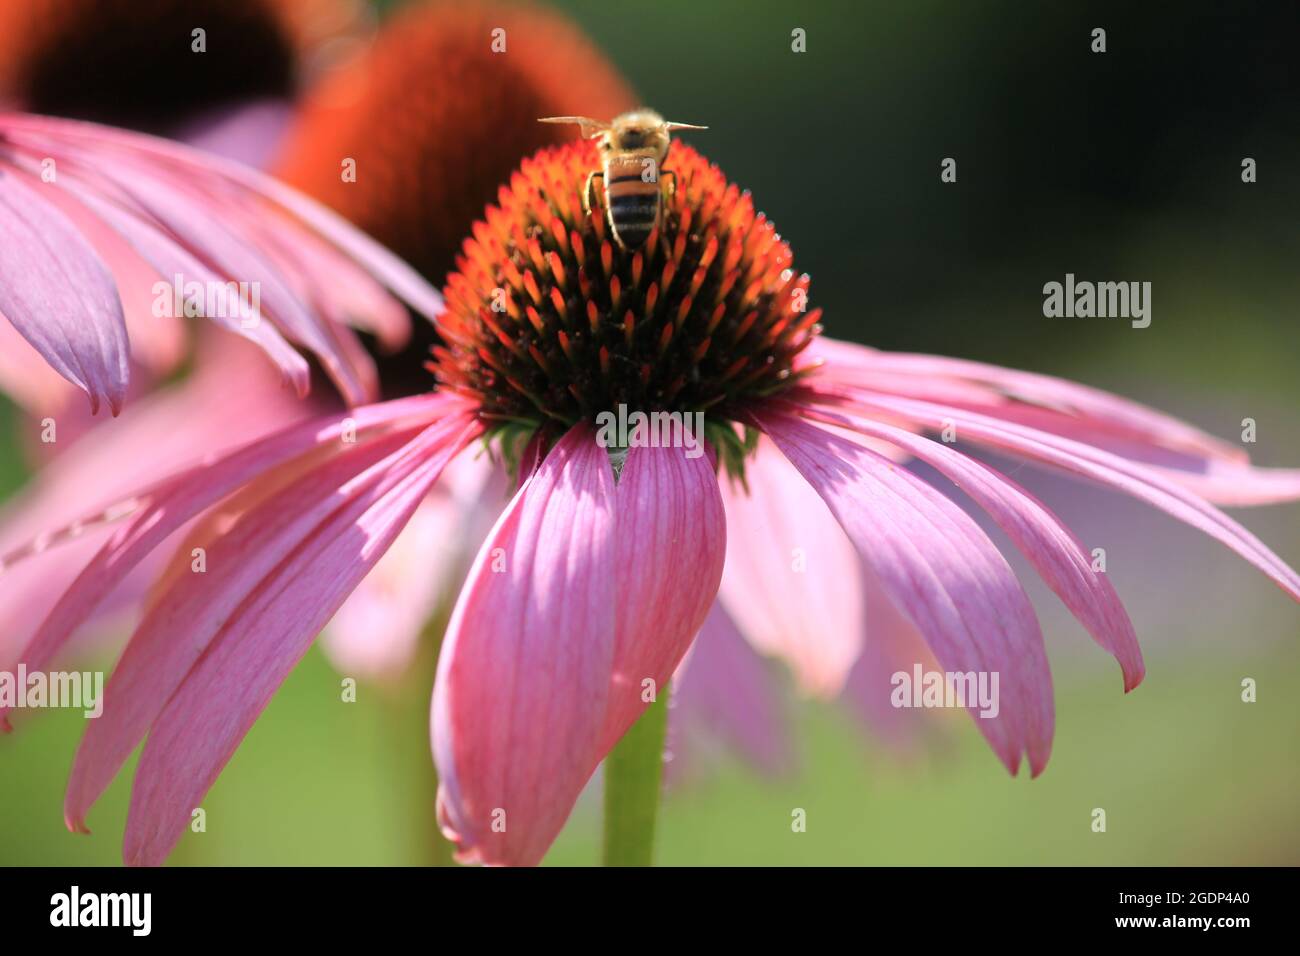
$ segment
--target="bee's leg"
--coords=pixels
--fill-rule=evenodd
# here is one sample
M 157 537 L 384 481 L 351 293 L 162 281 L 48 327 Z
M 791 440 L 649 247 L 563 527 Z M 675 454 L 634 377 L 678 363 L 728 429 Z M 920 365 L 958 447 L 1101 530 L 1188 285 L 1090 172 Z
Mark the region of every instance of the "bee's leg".
M 666 177 L 671 177 L 671 186 L 668 190 L 668 195 L 671 199 L 675 195 L 677 183 L 676 179 L 675 172 L 671 170 L 661 170 L 659 176 L 661 181 Z
M 594 205 L 592 189 L 595 178 L 600 178 L 604 183 L 604 175 L 602 171 L 592 171 L 588 176 L 585 183 L 582 195 L 583 208 L 585 213 L 589 215 Z

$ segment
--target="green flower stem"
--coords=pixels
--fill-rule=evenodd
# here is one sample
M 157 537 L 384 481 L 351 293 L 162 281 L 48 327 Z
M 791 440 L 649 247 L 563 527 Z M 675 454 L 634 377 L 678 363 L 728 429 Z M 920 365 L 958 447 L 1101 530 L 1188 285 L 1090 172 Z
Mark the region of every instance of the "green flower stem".
M 602 862 L 604 866 L 652 866 L 655 829 L 662 782 L 663 752 L 667 728 L 668 690 L 662 692 L 607 756 L 604 766 L 604 841 Z

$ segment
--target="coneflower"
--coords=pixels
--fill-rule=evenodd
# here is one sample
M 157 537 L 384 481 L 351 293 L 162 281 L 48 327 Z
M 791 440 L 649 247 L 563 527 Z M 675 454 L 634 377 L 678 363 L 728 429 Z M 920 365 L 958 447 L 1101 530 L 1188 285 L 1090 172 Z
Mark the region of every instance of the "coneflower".
M 112 677 L 102 718 L 89 727 L 72 772 L 65 813 L 74 828 L 144 737 L 125 838 L 128 862 L 163 861 L 222 766 L 315 635 L 396 537 L 449 461 L 484 435 L 520 469 L 520 486 L 480 549 L 451 616 L 434 688 L 432 731 L 443 825 L 465 859 L 508 865 L 540 862 L 593 771 L 666 686 L 711 611 L 721 580 L 728 532 L 720 483 L 754 479 L 778 451 L 823 501 L 892 605 L 915 626 L 944 670 L 1001 673 L 1001 712 L 975 722 L 1011 773 L 1026 759 L 1035 775 L 1047 764 L 1054 722 L 1050 674 L 1035 613 L 1004 557 L 967 513 L 894 460 L 904 452 L 933 466 L 984 508 L 1120 667 L 1128 690 L 1144 676 L 1135 634 L 1116 594 L 1080 543 L 1040 501 L 959 447 L 993 447 L 1079 474 L 1135 495 L 1218 538 L 1299 599 L 1300 578 L 1257 539 L 1183 484 L 1184 475 L 1137 459 L 1169 450 L 1198 466 L 1200 491 L 1245 502 L 1300 495 L 1300 473 L 1252 470 L 1239 454 L 1188 426 L 1113 396 L 1059 380 L 949 359 L 892 355 L 824 339 L 788 247 L 743 192 L 690 148 L 676 144 L 664 165 L 677 179 L 655 234 L 634 253 L 611 241 L 599 207 L 584 213 L 581 195 L 597 153 L 584 144 L 544 150 L 522 166 L 466 242 L 459 269 L 446 286 L 445 344 L 431 360 L 440 390 L 297 426 L 138 492 L 136 507 L 42 626 L 25 657 L 30 670 L 46 665 L 118 580 L 173 531 L 200 517 Z M 614 402 L 638 411 L 704 415 L 711 456 L 660 446 L 604 447 L 595 424 Z M 190 548 L 206 547 L 209 574 L 188 574 Z M 923 435 L 956 427 L 957 445 Z

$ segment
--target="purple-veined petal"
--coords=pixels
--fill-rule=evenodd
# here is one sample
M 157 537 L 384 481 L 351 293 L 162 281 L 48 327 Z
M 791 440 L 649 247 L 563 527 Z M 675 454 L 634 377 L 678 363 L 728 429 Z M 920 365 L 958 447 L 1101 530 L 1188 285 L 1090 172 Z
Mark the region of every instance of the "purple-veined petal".
M 820 394 L 828 405 L 846 405 L 867 415 L 877 411 L 890 415 L 904 415 L 921 427 L 940 430 L 951 422 L 963 439 L 1052 466 L 1125 492 L 1202 531 L 1229 547 L 1264 573 L 1295 600 L 1300 601 L 1300 576 L 1255 536 L 1238 523 L 1167 476 L 1163 472 L 1068 439 L 962 409 L 853 389 L 842 392 L 831 390 Z
M 123 853 L 128 864 L 160 865 L 188 824 L 193 811 L 286 676 L 306 652 L 319 631 L 392 542 L 449 460 L 481 431 L 481 426 L 468 414 L 438 422 L 382 462 L 337 489 L 332 501 L 335 508 L 302 538 L 300 528 L 290 534 L 293 546 L 234 610 L 219 621 L 219 631 L 155 721 L 137 767 Z M 225 583 L 215 576 L 190 581 L 184 589 L 229 597 Z M 283 503 L 274 499 L 248 518 L 255 523 L 267 522 Z M 182 594 L 180 605 L 191 599 Z
M 743 637 L 720 602 L 715 602 L 691 648 L 674 675 L 667 748 L 673 756 L 666 769 L 674 780 L 691 769 L 700 746 L 700 734 L 706 731 L 740 752 L 745 759 L 766 773 L 777 773 L 792 763 L 791 744 L 778 683 L 768 671 L 768 666 Z
M 764 437 L 745 467 L 748 490 L 731 481 L 723 485 L 728 527 L 726 564 L 719 597 L 743 634 L 760 651 L 781 657 L 791 666 L 804 692 L 830 698 L 839 692 L 861 649 L 864 630 L 863 603 L 858 571 L 859 561 L 853 546 L 819 496 L 768 439 Z
M 440 294 L 411 267 L 327 207 L 261 173 L 240 164 L 200 152 L 178 143 L 137 133 L 129 133 L 91 123 L 20 114 L 4 114 L 2 124 L 11 135 L 28 137 L 28 141 L 43 147 L 51 140 L 73 145 L 91 141 L 99 146 L 173 165 L 200 177 L 217 177 L 268 200 L 310 230 L 321 235 L 427 318 L 434 319 L 444 311 Z
M 81 623 L 85 621 L 120 581 L 149 553 L 179 527 L 244 484 L 286 462 L 339 442 L 354 428 L 359 439 L 368 433 L 429 423 L 464 406 L 441 395 L 425 395 L 352 410 L 350 414 L 334 416 L 292 426 L 235 451 L 166 478 L 139 491 L 131 498 L 110 507 L 106 513 L 93 513 L 18 550 L 4 555 L 0 561 L 9 565 L 37 548 L 45 549 L 93 524 L 130 514 L 130 519 L 114 533 L 80 574 L 34 635 L 22 659 L 30 671 L 44 668 Z M 0 727 L 4 727 L 6 710 L 0 708 Z
M 1103 572 L 1093 571 L 1089 552 L 1048 508 L 1003 474 L 947 446 L 891 425 L 829 413 L 808 412 L 819 421 L 851 427 L 875 438 L 891 441 L 940 471 L 987 511 L 1033 565 L 1046 582 L 1103 648 L 1113 654 L 1122 666 L 1126 692 L 1137 686 L 1145 672 L 1134 628 L 1116 592 Z
M 227 620 L 276 568 L 344 502 L 346 494 L 359 495 L 378 482 L 389 459 L 412 438 L 401 432 L 366 444 L 343 447 L 318 467 L 288 483 L 268 499 L 254 503 L 231 528 L 213 538 L 189 534 L 171 563 L 181 566 L 163 582 L 160 596 L 151 604 L 126 647 L 106 689 L 106 704 L 101 718 L 88 725 L 75 761 L 65 803 L 65 818 L 70 829 L 82 830 L 85 813 L 107 786 Z M 191 552 L 195 545 L 203 547 L 205 570 L 201 575 L 190 570 Z
M 450 620 L 441 651 L 432 707 L 433 748 L 440 778 L 439 818 L 466 861 L 527 865 L 540 862 L 597 763 L 615 659 L 616 551 L 615 479 L 608 457 L 586 426 L 575 426 L 555 445 L 502 514 L 479 553 Z
M 823 498 L 895 604 L 916 624 L 946 672 L 999 674 L 997 716 L 981 716 L 978 704 L 969 707 L 979 728 L 1008 769 L 1015 774 L 1022 754 L 1027 753 L 1032 774 L 1041 773 L 1050 752 L 1054 718 L 1050 674 L 1035 613 L 1009 566 L 984 533 L 956 505 L 915 476 L 874 452 L 773 409 L 755 415 L 755 420 Z
M 601 757 L 616 743 L 648 707 L 647 691 L 660 692 L 667 684 L 702 625 L 717 595 L 726 553 L 726 522 L 718 482 L 708 457 L 688 458 L 682 449 L 669 447 L 634 447 L 629 450 L 619 478 L 616 497 L 618 527 L 615 569 L 617 645 Z
M 87 393 L 94 411 L 104 399 L 115 414 L 120 410 L 129 379 L 129 350 L 124 316 L 112 275 L 68 218 L 21 181 L 15 171 L 0 165 L 0 312 L 57 372 Z

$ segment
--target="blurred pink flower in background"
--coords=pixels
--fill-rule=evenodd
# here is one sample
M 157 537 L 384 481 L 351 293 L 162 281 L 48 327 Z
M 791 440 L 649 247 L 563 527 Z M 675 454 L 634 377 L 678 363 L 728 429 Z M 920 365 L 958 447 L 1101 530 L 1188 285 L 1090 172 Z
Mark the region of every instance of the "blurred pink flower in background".
M 7 215 L 0 219 L 7 253 L 0 263 L 0 311 L 55 371 L 87 393 L 93 411 L 103 399 L 117 413 L 125 398 L 129 377 L 129 347 L 123 297 L 134 309 L 151 308 L 158 302 L 154 283 L 196 282 L 217 305 L 204 317 L 259 344 L 301 396 L 309 389 L 309 367 L 296 345 L 314 356 L 349 401 L 362 401 L 376 389 L 373 365 L 347 323 L 367 328 L 384 341 L 399 342 L 407 331 L 406 313 L 371 273 L 430 316 L 441 308 L 437 294 L 407 266 L 328 210 L 248 168 L 163 140 L 84 123 L 4 113 L 0 117 L 0 201 Z M 259 289 L 260 304 L 240 292 L 240 283 Z M 144 292 L 147 267 L 155 278 Z

